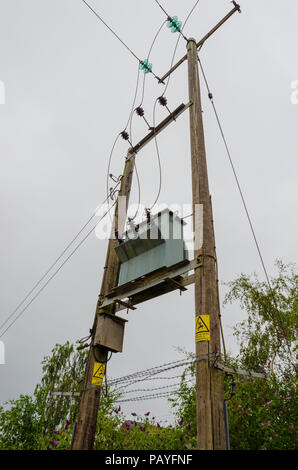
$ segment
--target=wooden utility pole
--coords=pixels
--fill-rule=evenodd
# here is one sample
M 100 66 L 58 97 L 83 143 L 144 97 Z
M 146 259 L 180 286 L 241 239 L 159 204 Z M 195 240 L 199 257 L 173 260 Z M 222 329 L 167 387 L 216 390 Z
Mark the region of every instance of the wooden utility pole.
M 197 428 L 199 449 L 226 449 L 226 438 L 224 416 L 223 369 L 213 367 L 213 361 L 220 358 L 220 338 L 219 299 L 217 285 L 217 273 L 215 244 L 212 221 L 212 210 L 209 189 L 205 149 L 198 69 L 197 49 L 236 12 L 240 12 L 240 6 L 233 0 L 234 8 L 214 28 L 197 43 L 193 38 L 187 41 L 187 54 L 162 77 L 161 82 L 173 72 L 184 60 L 188 60 L 189 91 L 190 101 L 186 106 L 183 103 L 128 152 L 127 158 L 116 205 L 111 237 L 109 242 L 100 295 L 98 300 L 92 333 L 92 337 L 85 374 L 84 388 L 81 397 L 78 419 L 75 428 L 72 445 L 72 450 L 89 450 L 93 449 L 101 390 L 101 386 L 92 384 L 92 379 L 94 372 L 94 364 L 106 364 L 108 351 L 118 350 L 110 347 L 96 347 L 96 361 L 94 355 L 94 347 L 100 343 L 96 343 L 97 334 L 101 332 L 99 319 L 108 314 L 115 322 L 116 301 L 121 303 L 120 298 L 109 300 L 108 294 L 117 286 L 120 268 L 119 260 L 115 251 L 118 242 L 115 238 L 115 227 L 120 236 L 123 232 L 131 188 L 136 153 L 140 150 L 189 107 L 190 111 L 190 123 L 193 197 L 193 215 L 198 205 L 203 205 L 203 246 L 195 248 L 194 260 L 189 263 L 189 272 L 200 262 L 201 269 L 195 269 L 194 280 L 190 281 L 195 283 L 196 333 L 196 352 L 198 359 L 196 367 L 197 387 Z M 119 221 L 119 196 L 126 196 L 126 206 Z M 194 216 L 194 231 L 198 240 L 200 228 Z M 132 288 L 131 295 L 135 292 Z
M 187 44 L 188 75 L 189 83 L 189 99 L 192 104 L 190 108 L 190 128 L 193 202 L 194 225 L 195 241 L 199 240 L 199 232 L 200 228 L 195 216 L 197 212 L 198 205 L 202 205 L 203 213 L 203 231 L 202 246 L 195 246 L 194 258 L 202 261 L 202 268 L 195 270 L 195 304 L 196 326 L 196 354 L 197 358 L 196 369 L 197 430 L 198 450 L 215 450 L 226 449 L 226 439 L 224 413 L 223 372 L 212 366 L 216 358 L 220 357 L 220 326 L 218 306 L 218 299 L 215 244 L 212 222 L 212 209 L 209 188 L 203 125 L 198 67 L 197 46 L 195 39 L 190 38 Z
M 124 225 L 130 196 L 135 158 L 135 154 L 126 161 L 116 205 L 110 240 L 109 241 L 103 277 L 99 299 L 97 305 L 93 329 L 93 338 L 95 337 L 98 325 L 98 316 L 101 312 L 100 306 L 104 297 L 118 282 L 119 270 L 120 264 L 114 248 L 118 245 L 118 241 L 115 237 L 115 227 L 120 236 L 124 230 Z M 72 450 L 92 450 L 94 442 L 99 405 L 100 401 L 101 387 L 92 385 L 92 377 L 95 361 L 93 351 L 93 339 L 92 339 L 87 362 L 85 373 L 84 389 L 81 398 L 78 419 L 76 424 L 72 446 Z M 126 209 L 119 218 L 119 196 L 126 196 Z M 107 350 L 97 351 L 97 360 L 105 364 L 107 360 Z M 115 310 L 115 305 L 111 305 L 109 313 L 113 314 Z

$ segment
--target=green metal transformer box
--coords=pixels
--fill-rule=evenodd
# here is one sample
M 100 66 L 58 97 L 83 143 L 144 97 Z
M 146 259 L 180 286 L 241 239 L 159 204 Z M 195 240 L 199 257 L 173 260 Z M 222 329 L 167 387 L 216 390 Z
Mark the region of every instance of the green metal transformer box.
M 135 230 L 127 230 L 124 241 L 115 249 L 120 262 L 120 272 L 118 285 L 122 285 L 139 278 L 146 277 L 163 268 L 170 268 L 188 260 L 188 252 L 183 237 L 183 227 L 185 223 L 182 219 L 168 209 L 166 209 L 150 217 L 150 222 L 147 220 L 136 226 Z

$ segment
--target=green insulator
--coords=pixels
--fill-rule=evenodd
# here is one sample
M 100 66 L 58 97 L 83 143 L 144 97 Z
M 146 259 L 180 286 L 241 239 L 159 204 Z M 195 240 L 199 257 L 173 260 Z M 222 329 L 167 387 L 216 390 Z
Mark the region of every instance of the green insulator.
M 152 68 L 152 64 L 148 62 L 147 58 L 146 60 L 142 61 L 140 64 L 140 70 L 144 71 L 145 74 L 149 73 L 150 71 L 151 73 Z
M 178 21 L 178 17 L 176 16 L 175 16 L 170 19 L 172 20 L 167 23 L 167 27 L 170 28 L 173 33 L 174 33 L 181 30 L 182 22 Z

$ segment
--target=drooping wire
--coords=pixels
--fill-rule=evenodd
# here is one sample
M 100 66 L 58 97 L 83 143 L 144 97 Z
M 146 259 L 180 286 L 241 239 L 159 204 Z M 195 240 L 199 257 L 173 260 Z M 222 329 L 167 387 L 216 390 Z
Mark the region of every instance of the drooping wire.
M 126 131 L 128 126 L 130 125 L 134 111 L 139 85 L 139 82 L 140 70 L 138 66 L 136 85 L 132 104 L 126 124 L 124 129 L 124 133 Z M 106 192 L 108 198 L 109 190 L 109 183 L 110 173 L 112 158 L 117 142 L 121 135 L 121 133 L 119 133 L 116 137 L 111 150 L 110 153 L 108 163 L 107 173 L 106 180 Z M 131 125 L 130 128 L 130 144 L 132 147 L 131 138 Z M 109 212 L 110 221 L 111 220 L 111 216 Z M 109 205 L 109 201 L 108 199 L 108 203 Z
M 154 138 L 157 157 L 159 170 L 159 183 L 157 195 L 153 203 L 149 209 L 150 212 L 158 201 L 160 196 L 162 185 L 162 170 L 160 154 L 156 133 L 154 133 Z M 156 99 L 153 110 L 153 127 L 155 131 L 155 126 L 156 116 L 155 118 L 156 110 L 156 105 L 160 98 L 164 97 L 169 85 L 170 81 L 171 75 L 167 78 L 167 81 L 165 88 L 161 96 Z M 182 32 L 188 21 L 198 4 L 200 0 L 196 0 L 195 4 L 193 6 L 187 16 L 181 29 L 181 33 Z M 172 68 L 174 61 L 177 49 L 181 36 L 179 35 L 176 43 L 172 57 L 170 68 Z
M 36 289 L 52 270 L 58 263 L 63 256 L 75 242 L 84 230 L 94 218 L 96 215 L 96 210 L 88 219 L 73 238 L 67 245 L 47 270 L 28 292 L 22 300 L 8 316 L 5 320 L 0 326 L 0 331 L 6 323 L 12 318 L 19 309 Z M 110 196 L 108 196 L 101 204 L 102 207 L 105 203 Z M 114 192 L 117 187 L 120 182 L 114 187 Z
M 247 218 L 254 241 L 258 254 L 265 276 L 267 283 L 274 305 L 275 309 L 278 314 L 280 324 L 284 329 L 283 325 L 283 321 L 281 315 L 278 308 L 275 296 L 265 264 L 261 251 L 260 247 L 247 205 L 244 196 L 236 170 L 233 161 L 231 154 L 219 116 L 214 102 L 214 98 L 212 93 L 207 79 L 206 74 L 199 56 L 198 57 L 198 61 L 208 93 L 208 96 L 211 102 L 212 106 L 215 116 L 220 132 L 226 151 L 229 161 L 236 183 L 242 202 Z M 291 354 L 290 344 L 285 336 L 286 343 L 289 351 Z
M 134 113 L 138 107 L 140 109 L 143 103 L 144 99 L 145 92 L 145 88 L 146 74 L 144 74 L 142 92 L 141 99 L 140 103 L 137 108 L 133 109 L 133 110 L 130 117 L 130 136 L 131 142 L 133 142 L 132 133 L 132 126 Z M 137 216 L 139 212 L 141 196 L 140 180 L 136 164 L 135 162 L 135 168 L 137 180 L 138 188 L 138 204 L 137 209 L 133 217 L 129 218 L 133 221 Z M 163 21 L 161 25 L 158 29 L 155 35 L 148 52 L 147 56 L 147 60 L 148 62 L 154 45 L 162 29 L 166 23 L 166 21 Z
M 160 27 L 159 27 L 155 36 L 150 47 L 147 57 L 147 60 L 149 60 L 153 47 L 162 29 L 166 23 L 166 21 L 163 21 Z M 139 107 L 141 107 L 143 103 L 144 99 L 146 76 L 148 75 L 144 74 L 143 81 L 143 85 L 141 101 L 139 105 Z
M 41 293 L 58 273 L 74 254 L 93 232 L 97 226 L 103 219 L 112 208 L 113 208 L 117 201 L 115 201 L 113 205 L 103 215 L 100 219 L 84 237 L 78 244 L 70 253 L 67 257 L 59 267 L 51 276 L 46 282 L 37 292 L 29 302 L 18 314 L 5 330 L 1 333 L 0 338 L 6 333 L 21 316 L 34 301 Z M 1 325 L 1 327 L 7 323 L 8 319 Z
M 200 0 L 196 0 L 195 4 L 193 6 L 189 12 L 185 20 L 181 29 L 181 33 L 182 32 L 186 25 L 189 19 L 193 13 L 197 6 Z M 177 50 L 181 37 L 181 35 L 179 35 L 176 42 L 174 49 L 170 66 L 170 70 L 173 66 Z M 165 88 L 162 94 L 163 97 L 168 88 L 171 76 L 172 75 L 169 75 Z
M 169 21 L 173 19 L 172 18 L 162 6 L 159 2 L 160 1 L 156 0 L 155 1 L 161 9 L 165 14 L 167 16 L 167 20 L 165 21 Z M 175 30 L 179 33 L 187 42 L 187 38 L 183 35 L 182 31 L 183 29 L 183 27 L 180 29 Z
M 162 185 L 162 172 L 161 161 L 158 143 L 156 133 L 155 131 L 154 134 L 154 139 L 158 163 L 159 175 L 159 182 L 158 191 L 155 199 L 153 203 L 149 209 L 150 212 L 156 204 L 158 202 L 161 191 Z M 158 101 L 158 97 L 155 101 L 153 109 L 153 124 L 154 132 L 156 128 L 156 106 Z

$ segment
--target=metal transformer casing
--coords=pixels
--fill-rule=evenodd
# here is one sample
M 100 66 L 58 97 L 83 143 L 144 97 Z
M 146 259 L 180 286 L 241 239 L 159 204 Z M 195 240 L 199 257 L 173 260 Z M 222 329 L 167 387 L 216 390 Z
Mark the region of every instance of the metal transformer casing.
M 125 239 L 115 250 L 120 262 L 120 271 L 118 285 L 121 285 L 150 274 L 162 268 L 168 268 L 188 259 L 188 254 L 183 237 L 183 227 L 185 223 L 183 220 L 168 209 L 162 211 L 150 217 L 150 223 L 146 220 L 137 226 L 137 231 L 131 230 L 127 231 Z

